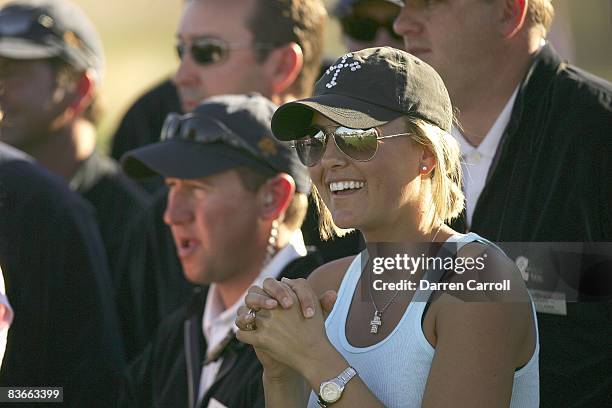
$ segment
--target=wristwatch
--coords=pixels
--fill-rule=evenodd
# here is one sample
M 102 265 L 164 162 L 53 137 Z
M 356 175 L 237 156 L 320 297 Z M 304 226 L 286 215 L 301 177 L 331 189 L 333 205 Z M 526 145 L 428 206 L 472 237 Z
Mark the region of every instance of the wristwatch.
M 355 369 L 350 366 L 336 377 L 330 380 L 321 383 L 317 402 L 320 407 L 326 408 L 340 399 L 346 385 L 357 373 Z

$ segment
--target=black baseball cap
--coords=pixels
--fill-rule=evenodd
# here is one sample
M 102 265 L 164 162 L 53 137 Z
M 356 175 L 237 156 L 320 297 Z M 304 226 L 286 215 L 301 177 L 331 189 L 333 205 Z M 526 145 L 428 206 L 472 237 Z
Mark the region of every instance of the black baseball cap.
M 95 76 L 96 81 L 101 79 L 104 69 L 104 57 L 102 43 L 94 26 L 82 10 L 72 3 L 66 0 L 18 0 L 6 4 L 0 10 L 0 57 L 22 60 L 59 57 L 75 68 L 82 71 L 90 70 Z
M 340 0 L 333 9 L 333 13 L 336 17 L 341 18 L 351 14 L 353 9 L 356 5 L 360 3 L 364 3 L 370 1 L 377 1 L 375 0 Z M 399 7 L 403 7 L 404 4 L 402 0 L 377 0 L 382 1 L 393 4 Z
M 301 164 L 294 149 L 288 144 L 275 139 L 270 128 L 271 118 L 278 106 L 259 94 L 252 93 L 247 95 L 227 95 L 217 96 L 206 99 L 190 113 L 184 115 L 172 114 L 177 120 L 167 119 L 162 135 L 166 138 L 160 142 L 129 151 L 121 159 L 124 171 L 133 178 L 142 178 L 157 175 L 185 179 L 204 177 L 242 166 L 248 167 L 265 174 L 273 175 L 282 172 L 292 176 L 296 184 L 296 191 L 307 194 L 310 190 L 310 180 L 306 167 Z
M 316 83 L 313 97 L 284 104 L 275 113 L 272 119 L 272 131 L 279 140 L 293 140 L 303 136 L 303 131 L 309 127 L 315 111 L 346 127 L 360 129 L 365 129 L 383 125 L 401 116 L 408 116 L 425 120 L 448 132 L 451 130 L 453 116 L 450 98 L 441 78 L 431 66 L 409 53 L 390 47 L 375 47 L 347 54 L 337 59 Z

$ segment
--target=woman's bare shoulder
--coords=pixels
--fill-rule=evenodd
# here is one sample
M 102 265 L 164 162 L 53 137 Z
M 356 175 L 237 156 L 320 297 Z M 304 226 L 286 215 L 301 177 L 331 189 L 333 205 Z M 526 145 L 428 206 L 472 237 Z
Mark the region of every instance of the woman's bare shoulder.
M 308 280 L 315 292 L 319 296 L 328 290 L 332 290 L 337 292 L 339 288 L 346 271 L 356 256 L 349 256 L 342 258 L 327 263 L 317 268 L 309 275 Z

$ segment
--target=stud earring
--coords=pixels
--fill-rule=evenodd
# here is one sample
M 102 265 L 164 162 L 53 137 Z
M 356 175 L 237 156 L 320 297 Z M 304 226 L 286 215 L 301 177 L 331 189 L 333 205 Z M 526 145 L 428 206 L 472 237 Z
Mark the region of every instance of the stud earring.
M 423 165 L 421 168 L 422 172 L 426 172 L 428 168 L 427 166 Z

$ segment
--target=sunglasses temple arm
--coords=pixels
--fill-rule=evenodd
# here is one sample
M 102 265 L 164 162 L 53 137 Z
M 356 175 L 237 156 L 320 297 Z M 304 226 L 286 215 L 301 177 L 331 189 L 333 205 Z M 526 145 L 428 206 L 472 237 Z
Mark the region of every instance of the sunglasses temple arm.
M 392 138 L 402 136 L 411 135 L 411 133 L 401 133 L 397 134 L 381 136 L 378 136 L 377 139 L 378 140 Z

